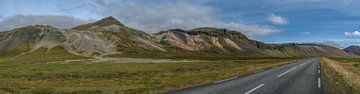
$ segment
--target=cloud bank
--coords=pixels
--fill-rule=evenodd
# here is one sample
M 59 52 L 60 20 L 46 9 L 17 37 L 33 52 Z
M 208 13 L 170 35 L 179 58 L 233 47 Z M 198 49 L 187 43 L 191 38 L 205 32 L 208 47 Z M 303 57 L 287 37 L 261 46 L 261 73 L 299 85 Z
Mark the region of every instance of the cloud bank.
M 16 28 L 22 27 L 30 25 L 50 25 L 59 28 L 63 28 L 63 29 L 67 28 L 71 28 L 77 25 L 88 23 L 90 21 L 86 21 L 72 17 L 68 16 L 49 15 L 17 15 L 10 17 L 0 21 L 0 31 L 4 31 L 9 30 Z

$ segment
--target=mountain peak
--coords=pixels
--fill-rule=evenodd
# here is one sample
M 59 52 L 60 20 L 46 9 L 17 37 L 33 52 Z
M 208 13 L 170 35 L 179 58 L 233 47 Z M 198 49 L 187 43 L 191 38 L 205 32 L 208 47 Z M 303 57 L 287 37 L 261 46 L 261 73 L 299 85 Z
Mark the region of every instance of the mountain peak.
M 82 30 L 87 30 L 100 27 L 112 25 L 122 26 L 126 26 L 120 22 L 115 18 L 111 16 L 110 16 L 108 17 L 107 17 L 95 22 L 83 25 L 78 26 L 73 28 L 73 29 Z
M 101 22 L 105 24 L 113 25 L 114 23 L 114 25 L 125 26 L 125 25 L 121 23 L 115 18 L 111 16 L 104 18 L 97 22 Z

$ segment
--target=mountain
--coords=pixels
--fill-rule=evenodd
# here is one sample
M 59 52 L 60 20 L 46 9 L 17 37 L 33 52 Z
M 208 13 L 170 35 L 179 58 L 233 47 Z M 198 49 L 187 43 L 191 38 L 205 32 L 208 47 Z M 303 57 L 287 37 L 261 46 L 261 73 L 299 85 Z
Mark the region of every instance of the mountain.
M 157 39 L 151 35 L 141 31 L 127 27 L 114 18 L 112 17 L 108 17 L 96 22 L 78 26 L 72 29 L 68 30 L 70 34 L 66 35 L 72 35 L 77 37 L 70 37 L 69 40 L 78 40 L 75 42 L 70 43 L 77 46 L 73 48 L 78 52 L 84 52 L 86 53 L 91 52 L 95 52 L 100 55 L 107 54 L 133 54 L 138 55 L 152 53 L 153 51 L 162 52 L 166 51 L 156 42 Z
M 326 56 L 330 57 L 345 56 L 349 56 L 351 55 L 342 50 L 335 47 L 330 46 L 326 45 L 316 44 L 307 43 L 301 44 L 292 43 L 289 43 L 285 44 L 270 44 L 260 45 L 259 48 L 263 49 L 268 53 L 272 53 L 273 55 L 280 54 L 280 56 L 304 56 L 302 57 L 311 56 Z
M 239 56 L 270 56 L 268 57 L 274 56 L 278 57 L 297 56 L 348 56 L 349 54 L 337 48 L 329 46 L 316 44 L 297 44 L 293 43 L 285 44 L 268 44 L 250 39 L 241 33 L 237 31 L 219 28 L 204 27 L 202 28 L 198 28 L 186 31 L 187 30 L 175 29 L 171 29 L 167 31 L 163 31 L 155 34 L 159 39 L 159 43 L 166 46 L 179 48 L 197 52 L 212 52 L 218 55 L 221 54 Z
M 268 57 L 282 57 L 305 56 L 348 56 L 348 53 L 337 48 L 329 46 L 316 44 L 296 44 L 292 43 L 288 44 L 269 44 L 247 38 L 245 35 L 238 31 L 230 30 L 222 28 L 203 27 L 190 30 L 172 29 L 166 31 L 162 31 L 154 34 L 150 34 L 128 27 L 112 17 L 107 17 L 95 22 L 82 25 L 69 29 L 58 29 L 52 26 L 36 25 L 18 28 L 8 31 L 0 32 L 0 58 L 23 58 L 23 61 L 33 60 L 28 57 L 44 59 L 45 58 L 57 60 L 75 59 L 84 58 L 109 56 L 112 57 L 175 57 L 179 56 L 186 57 Z
M 125 26 L 118 21 L 112 17 L 108 17 L 99 21 L 92 23 L 75 27 L 71 29 L 58 29 L 51 26 L 37 25 L 18 28 L 9 31 L 5 31 L 0 33 L 0 59 L 5 58 L 27 56 L 30 54 L 36 53 L 45 49 L 46 53 L 51 53 L 50 51 L 61 49 L 63 53 L 70 54 L 65 56 L 69 56 L 82 58 L 87 57 L 96 57 L 103 56 L 108 54 L 129 55 L 139 55 L 157 52 L 160 53 L 166 51 L 156 42 L 156 38 L 151 35 L 138 30 L 133 29 Z M 52 57 L 48 55 L 44 56 Z M 65 58 L 59 58 L 62 59 L 67 59 Z
M 64 44 L 68 41 L 66 36 L 64 34 L 64 30 L 57 29 L 51 26 L 37 25 L 33 26 L 30 26 L 19 28 L 9 31 L 1 32 L 0 35 L 0 59 L 17 58 L 17 60 L 24 62 L 31 62 L 32 60 L 41 61 L 61 60 L 74 59 L 79 59 L 86 58 L 86 57 L 78 55 L 76 55 L 66 50 L 65 47 L 68 45 Z M 15 62 L 15 60 L 10 60 L 11 62 Z
M 344 49 L 343 50 L 353 55 L 360 55 L 360 47 L 358 46 L 357 46 L 354 45 L 350 46 Z
M 3 52 L 15 52 L 12 54 L 17 54 L 21 53 L 25 51 L 33 51 L 37 49 L 42 47 L 47 48 L 52 48 L 56 46 L 60 46 L 62 43 L 66 41 L 66 39 L 64 35 L 62 35 L 61 30 L 55 28 L 50 26 L 36 25 L 34 26 L 29 26 L 21 28 L 18 28 L 11 31 L 8 31 L 2 32 L 0 40 L 0 51 Z
M 204 28 L 198 28 L 187 31 L 179 29 L 173 29 L 166 31 L 159 32 L 154 34 L 159 40 L 159 43 L 164 46 L 167 47 L 177 48 L 191 51 L 195 52 L 199 52 L 210 53 L 219 55 L 221 54 L 225 55 L 244 56 L 263 56 L 267 53 L 263 53 L 261 49 L 257 48 L 255 44 L 256 41 L 251 40 L 249 39 L 244 35 L 239 32 L 231 30 L 207 27 L 202 27 Z

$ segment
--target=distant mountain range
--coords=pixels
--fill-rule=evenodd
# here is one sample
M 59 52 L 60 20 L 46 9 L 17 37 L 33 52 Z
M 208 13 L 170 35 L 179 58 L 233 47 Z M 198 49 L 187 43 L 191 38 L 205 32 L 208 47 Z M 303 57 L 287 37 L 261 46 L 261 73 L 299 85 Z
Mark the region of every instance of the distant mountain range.
M 297 44 L 293 43 L 283 44 L 269 44 L 254 40 L 249 39 L 240 32 L 221 28 L 203 27 L 190 30 L 172 29 L 166 31 L 162 31 L 154 34 L 150 34 L 131 28 L 127 27 L 111 16 L 95 22 L 78 26 L 71 29 L 58 29 L 51 26 L 37 25 L 18 28 L 8 31 L 0 32 L 0 57 L 16 57 L 31 53 L 41 49 L 46 49 L 49 51 L 54 48 L 60 48 L 72 55 L 91 57 L 100 57 L 104 56 L 115 57 L 293 57 L 316 56 L 345 56 L 358 55 L 358 51 L 353 51 L 352 49 L 344 51 L 335 47 L 317 44 Z
M 358 46 L 357 46 L 354 45 L 350 46 L 344 49 L 343 50 L 353 55 L 360 55 L 360 47 Z

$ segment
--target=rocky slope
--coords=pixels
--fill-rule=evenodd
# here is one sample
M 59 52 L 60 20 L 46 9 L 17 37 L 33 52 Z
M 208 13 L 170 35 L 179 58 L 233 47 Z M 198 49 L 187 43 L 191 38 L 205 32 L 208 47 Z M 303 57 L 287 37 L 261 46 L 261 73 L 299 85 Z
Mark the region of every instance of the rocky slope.
M 360 55 L 360 47 L 358 46 L 357 46 L 354 45 L 350 46 L 344 49 L 343 50 L 353 55 Z
M 105 54 L 111 54 L 115 53 L 120 54 L 141 54 L 154 51 L 162 52 L 166 51 L 156 42 L 156 38 L 144 32 L 140 31 L 127 27 L 112 17 L 108 17 L 93 23 L 91 23 L 72 28 L 74 29 L 66 30 L 68 31 L 65 35 L 69 36 L 68 40 L 75 41 L 70 43 L 71 46 L 76 46 L 71 48 L 79 52 L 84 52 L 86 53 L 91 52 L 95 52 L 102 55 Z
M 172 47 L 175 47 L 192 51 L 210 51 L 214 52 L 215 51 L 219 54 L 231 54 L 239 56 L 278 56 L 282 57 L 287 56 L 348 56 L 349 54 L 337 48 L 329 46 L 316 44 L 297 44 L 293 43 L 285 44 L 268 44 L 261 42 L 249 39 L 244 35 L 237 31 L 229 30 L 225 29 L 204 27 L 205 28 L 198 28 L 186 31 L 187 30 L 176 29 L 172 29 L 167 31 L 163 31 L 155 34 L 160 40 L 159 41 L 160 44 Z
M 230 54 L 240 56 L 263 56 L 268 54 L 264 53 L 263 53 L 261 49 L 257 48 L 255 44 L 257 42 L 255 41 L 249 40 L 247 37 L 239 32 L 225 29 L 212 28 L 208 27 L 203 27 L 205 28 L 198 28 L 187 31 L 179 29 L 173 29 L 166 31 L 159 32 L 154 34 L 159 39 L 159 43 L 167 47 L 174 47 L 191 51 L 204 52 L 210 52 L 216 54 L 221 54 L 228 55 Z
M 72 29 L 59 29 L 49 26 L 38 25 L 19 28 L 10 31 L 0 32 L 0 53 L 4 56 L 8 56 L 8 57 L 21 55 L 25 53 L 30 53 L 35 51 L 41 48 L 45 48 L 49 50 L 55 47 L 60 47 L 72 54 L 84 56 L 100 56 L 108 54 L 141 54 L 144 52 L 155 51 L 162 52 L 166 51 L 156 42 L 156 38 L 151 35 L 145 33 L 125 26 L 112 17 L 108 17 L 99 21 L 76 27 Z
M 51 26 L 45 26 L 41 25 L 29 26 L 15 29 L 10 31 L 0 32 L 0 57 L 17 57 L 36 52 L 40 49 L 50 51 L 54 48 L 62 50 L 62 53 L 66 52 L 70 54 L 89 57 L 110 56 L 154 56 L 199 56 L 206 57 L 210 56 L 241 57 L 263 56 L 268 57 L 274 56 L 278 57 L 301 56 L 348 56 L 349 54 L 341 50 L 334 47 L 314 44 L 268 44 L 249 39 L 240 32 L 226 29 L 206 27 L 189 30 L 173 29 L 156 33 L 152 35 L 135 29 L 129 28 L 112 17 L 108 17 L 101 20 L 91 23 L 75 27 L 71 29 L 58 29 Z

